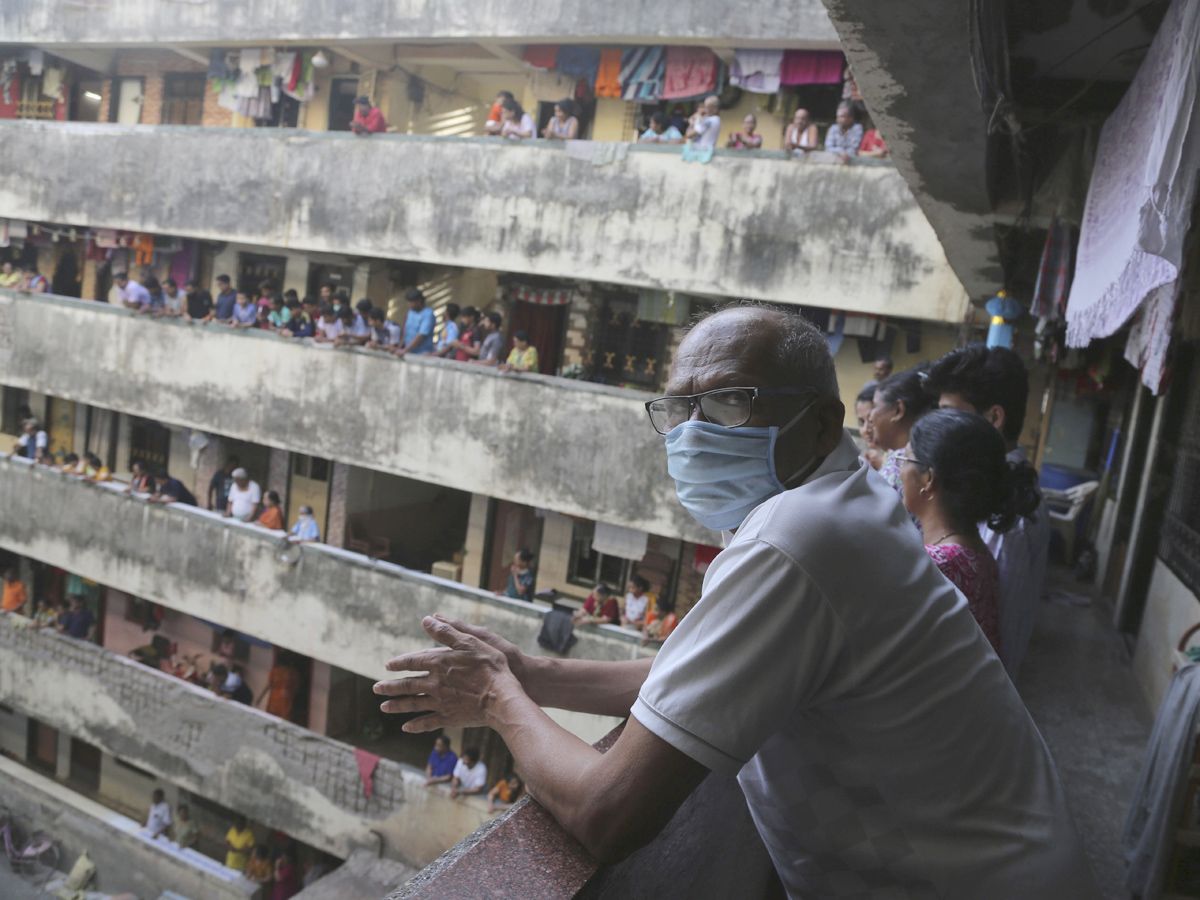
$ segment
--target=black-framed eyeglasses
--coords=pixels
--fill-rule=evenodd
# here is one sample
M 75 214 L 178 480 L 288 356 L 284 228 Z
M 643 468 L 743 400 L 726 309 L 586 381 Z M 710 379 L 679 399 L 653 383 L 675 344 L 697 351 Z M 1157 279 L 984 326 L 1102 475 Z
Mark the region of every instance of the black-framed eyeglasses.
M 918 466 L 925 467 L 924 463 L 917 459 L 906 455 L 901 451 L 895 451 L 892 455 L 893 458 L 898 459 L 901 463 L 910 462 Z
M 731 387 L 712 390 L 691 395 L 666 396 L 647 401 L 645 406 L 653 426 L 659 434 L 666 435 L 676 426 L 690 419 L 698 406 L 706 422 L 728 428 L 736 428 L 745 425 L 753 416 L 755 400 L 761 396 L 783 395 L 787 396 L 820 395 L 815 388 L 772 387 Z

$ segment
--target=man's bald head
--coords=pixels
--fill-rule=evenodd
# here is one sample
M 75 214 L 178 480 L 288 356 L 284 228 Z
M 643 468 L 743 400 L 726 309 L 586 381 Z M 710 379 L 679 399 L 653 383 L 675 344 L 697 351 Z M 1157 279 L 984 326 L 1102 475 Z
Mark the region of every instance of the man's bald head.
M 761 306 L 739 305 L 723 309 L 704 318 L 689 331 L 675 355 L 667 385 L 668 394 L 687 394 L 731 386 L 812 387 L 823 396 L 838 397 L 839 393 L 833 361 L 823 334 L 799 314 Z
M 719 111 L 720 103 L 719 97 L 716 95 L 711 95 L 705 99 L 705 105 L 711 113 L 715 113 Z

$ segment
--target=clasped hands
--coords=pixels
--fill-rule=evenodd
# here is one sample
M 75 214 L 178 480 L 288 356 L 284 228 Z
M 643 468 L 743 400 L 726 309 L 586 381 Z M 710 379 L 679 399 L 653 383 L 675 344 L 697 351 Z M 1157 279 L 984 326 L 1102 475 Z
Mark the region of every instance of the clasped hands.
M 376 694 L 392 698 L 380 704 L 384 713 L 426 713 L 403 724 L 403 730 L 410 733 L 426 732 L 445 727 L 474 727 L 489 724 L 489 716 L 512 691 L 522 692 L 519 675 L 524 657 L 514 645 L 485 629 L 435 615 L 423 618 L 423 627 L 430 636 L 443 646 L 401 655 L 386 663 L 387 671 L 422 673 L 376 683 L 373 689 Z

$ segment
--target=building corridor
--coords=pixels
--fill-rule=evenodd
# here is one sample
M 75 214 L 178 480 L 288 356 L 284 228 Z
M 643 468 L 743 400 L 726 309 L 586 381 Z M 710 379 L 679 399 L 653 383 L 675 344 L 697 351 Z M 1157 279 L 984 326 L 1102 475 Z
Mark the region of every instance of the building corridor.
M 1120 845 L 1121 832 L 1153 719 L 1133 675 L 1128 651 L 1112 623 L 1112 608 L 1106 600 L 1096 599 L 1090 586 L 1076 582 L 1068 570 L 1052 566 L 1047 579 L 1048 596 L 1062 598 L 1068 593 L 1092 601 L 1086 606 L 1044 599 L 1038 621 L 1016 684 L 1055 759 L 1075 819 L 1105 900 L 1129 900 L 1123 888 L 1125 868 Z

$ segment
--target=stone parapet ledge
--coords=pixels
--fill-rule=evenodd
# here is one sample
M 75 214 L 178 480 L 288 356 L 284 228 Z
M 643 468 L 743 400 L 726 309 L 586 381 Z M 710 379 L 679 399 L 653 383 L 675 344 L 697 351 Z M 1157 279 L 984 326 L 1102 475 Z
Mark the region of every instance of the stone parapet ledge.
M 93 644 L 32 627 L 29 619 L 4 613 L 0 617 L 0 702 L 190 791 L 342 858 L 360 847 L 419 868 L 492 817 L 478 798 L 450 798 L 444 791 L 425 789 L 423 771 L 383 758 L 374 770 L 372 795 L 367 798 L 357 765 L 354 747 L 211 692 Z
M 784 900 L 785 896 L 735 780 L 712 773 L 684 803 L 660 835 L 646 847 L 614 866 L 601 866 L 580 843 L 566 833 L 535 799 L 526 797 L 500 817 L 486 824 L 385 899 L 392 900 L 543 900 L 729 900 Z M 620 732 L 620 726 L 595 746 L 603 751 L 612 746 Z
M 339 132 L 11 120 L 0 123 L 6 165 L 0 171 L 0 207 L 8 217 L 86 227 L 105 227 L 310 252 L 329 252 L 605 283 L 713 297 L 742 298 L 943 322 L 960 322 L 968 300 L 904 178 L 886 161 L 822 164 L 829 154 L 811 154 L 803 164 L 779 152 L 716 150 L 709 163 L 684 161 L 679 147 L 644 147 L 634 143 L 551 142 L 390 134 L 362 138 Z M 173 163 L 188 159 L 186 179 Z

